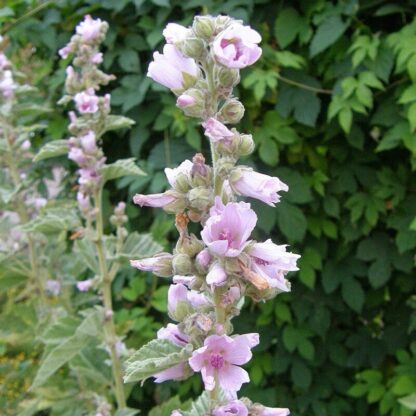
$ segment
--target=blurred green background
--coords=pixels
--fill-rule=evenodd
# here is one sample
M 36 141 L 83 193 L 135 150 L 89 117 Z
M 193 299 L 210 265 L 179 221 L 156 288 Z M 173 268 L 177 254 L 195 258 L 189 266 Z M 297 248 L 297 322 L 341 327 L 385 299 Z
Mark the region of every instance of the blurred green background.
M 114 111 L 137 121 L 131 131 L 106 136 L 104 149 L 109 161 L 134 156 L 149 176 L 121 179 L 108 189 L 107 200 L 130 202 L 134 193 L 158 193 L 167 187 L 163 167 L 174 166 L 199 151 L 208 155 L 208 144 L 198 125 L 176 109 L 173 95 L 146 77 L 147 66 L 154 50 L 161 50 L 163 28 L 169 21 L 188 25 L 198 13 L 225 14 L 244 20 L 262 34 L 263 57 L 252 67 L 242 71 L 242 82 L 236 92 L 246 107 L 246 114 L 238 130 L 254 134 L 256 152 L 242 163 L 256 166 L 261 172 L 278 176 L 291 187 L 276 209 L 253 203 L 259 217 L 258 240 L 271 237 L 277 243 L 289 243 L 292 251 L 301 254 L 300 271 L 291 277 L 293 291 L 265 304 L 248 304 L 235 323 L 236 332 L 260 331 L 261 343 L 248 367 L 252 382 L 241 393 L 265 404 L 291 408 L 294 415 L 412 415 L 416 409 L 416 298 L 415 294 L 416 192 L 416 1 L 361 0 L 306 0 L 302 1 L 250 0 L 205 1 L 202 9 L 200 0 L 153 0 L 51 1 L 7 0 L 0 9 L 1 33 L 10 37 L 9 56 L 29 81 L 39 86 L 44 100 L 53 108 L 63 91 L 64 67 L 56 52 L 68 41 L 78 21 L 87 13 L 110 22 L 103 68 L 118 77 L 109 87 Z M 166 304 L 167 281 L 131 271 L 114 282 L 117 327 L 128 333 L 127 345 L 135 349 L 154 337 L 156 330 L 167 323 Z M 197 395 L 201 388 L 199 376 L 182 383 L 147 384 L 133 387 L 129 403 L 142 409 L 142 414 L 178 393 L 183 400 Z M 176 237 L 172 217 L 150 208 L 140 209 L 129 203 L 130 230 L 151 231 L 157 241 L 170 249 Z M 46 135 L 37 138 L 37 144 L 66 137 L 67 117 L 60 108 L 49 117 Z M 42 169 L 56 162 L 43 162 Z M 5 368 L 0 356 L 0 370 Z

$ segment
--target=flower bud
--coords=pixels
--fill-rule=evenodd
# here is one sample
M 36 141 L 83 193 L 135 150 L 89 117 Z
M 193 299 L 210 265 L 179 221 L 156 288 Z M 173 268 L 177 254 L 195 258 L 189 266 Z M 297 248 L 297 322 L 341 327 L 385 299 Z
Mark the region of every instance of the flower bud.
M 218 80 L 221 86 L 225 88 L 231 88 L 238 84 L 240 80 L 239 70 L 225 67 L 219 67 L 218 70 L 217 74 Z
M 226 26 L 231 22 L 231 18 L 229 16 L 223 15 L 219 15 L 215 18 L 216 32 L 217 33 L 225 29 Z
M 200 211 L 204 211 L 208 209 L 212 205 L 214 201 L 214 196 L 212 190 L 205 187 L 197 187 L 189 191 L 188 195 L 188 199 L 191 207 Z
M 196 257 L 196 259 L 197 265 L 204 269 L 206 269 L 209 265 L 212 259 L 208 249 L 203 249 Z
M 180 322 L 188 315 L 192 312 L 192 308 L 190 303 L 188 300 L 188 290 L 185 285 L 181 284 L 174 284 L 169 287 L 168 294 L 168 308 L 169 316 L 174 320 Z
M 222 119 L 224 123 L 229 123 L 236 124 L 241 120 L 244 115 L 245 109 L 241 102 L 235 98 L 227 100 L 220 110 L 220 114 Z
M 173 256 L 169 253 L 160 253 L 151 258 L 147 258 L 139 260 L 131 260 L 130 262 L 131 266 L 135 267 L 143 271 L 151 271 L 156 275 L 162 277 L 169 277 L 173 275 L 172 270 L 172 260 Z
M 201 60 L 199 59 L 203 58 L 206 53 L 205 43 L 201 39 L 195 38 L 186 38 L 179 46 L 178 44 L 179 48 L 184 55 L 190 58 L 192 58 L 196 60 Z
M 175 275 L 187 275 L 192 274 L 192 262 L 190 256 L 186 254 L 182 253 L 178 254 L 173 255 L 172 265 L 173 269 Z
M 200 90 L 195 88 L 191 88 L 184 93 L 178 97 L 176 105 L 184 111 L 185 115 L 192 117 L 202 117 L 204 110 L 204 106 L 205 100 L 203 92 Z
M 186 254 L 191 257 L 195 256 L 198 253 L 204 248 L 204 245 L 202 241 L 197 238 L 194 234 L 189 235 L 191 236 L 186 236 L 182 238 L 179 239 L 176 246 L 176 252 Z
M 238 147 L 238 152 L 240 156 L 247 156 L 251 154 L 254 150 L 255 146 L 252 136 L 253 135 L 245 134 L 240 134 L 240 141 Z
M 211 38 L 215 31 L 215 20 L 213 17 L 209 16 L 196 16 L 194 19 L 192 27 L 194 32 L 196 36 L 207 40 Z

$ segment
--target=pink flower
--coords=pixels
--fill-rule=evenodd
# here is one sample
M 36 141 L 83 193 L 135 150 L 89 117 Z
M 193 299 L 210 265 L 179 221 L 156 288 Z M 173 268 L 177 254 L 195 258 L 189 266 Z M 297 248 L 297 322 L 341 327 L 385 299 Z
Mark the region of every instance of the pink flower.
M 259 416 L 286 416 L 290 415 L 290 412 L 288 408 L 277 408 L 263 407 Z
M 91 63 L 95 64 L 96 65 L 101 64 L 103 61 L 103 54 L 100 52 L 96 52 L 96 53 L 92 55 L 91 59 Z
M 151 271 L 156 275 L 162 277 L 170 277 L 172 274 L 172 254 L 168 253 L 160 253 L 151 258 L 147 258 L 139 260 L 131 260 L 130 262 L 131 266 L 143 271 Z
M 10 66 L 10 63 L 6 56 L 2 53 L 0 53 L 0 70 L 3 70 Z
M 91 207 L 90 203 L 90 199 L 88 195 L 84 195 L 82 192 L 78 192 L 77 195 L 77 200 L 78 206 L 81 212 L 87 212 L 89 211 Z
M 76 28 L 76 33 L 82 37 L 83 41 L 87 42 L 92 41 L 96 39 L 100 36 L 101 32 L 102 24 L 103 23 L 101 19 L 93 19 L 90 15 L 86 15 L 84 19 Z
M 223 124 L 214 118 L 211 117 L 206 121 L 202 124 L 205 129 L 205 134 L 213 143 L 223 140 L 229 140 L 235 134 L 231 131 Z
M 275 203 L 279 202 L 280 197 L 276 192 L 283 191 L 288 191 L 288 186 L 282 182 L 277 177 L 273 177 L 256 172 L 250 168 L 237 168 L 235 171 L 236 180 L 232 180 L 233 174 L 231 176 L 230 184 L 232 188 L 237 194 L 258 199 L 271 206 L 275 206 Z
M 152 194 L 148 195 L 136 194 L 133 198 L 133 202 L 141 206 L 141 207 L 146 206 L 159 208 L 164 207 L 169 204 L 173 202 L 176 198 L 172 195 L 165 192 L 166 193 Z
M 242 202 L 238 203 L 228 203 L 224 208 L 221 214 L 212 216 L 208 219 L 201 233 L 202 238 L 204 242 L 208 247 L 211 253 L 220 256 L 231 257 L 235 257 L 239 255 L 248 243 L 246 243 L 257 222 L 257 216 L 254 211 L 250 208 L 250 204 Z
M 88 291 L 92 286 L 93 285 L 93 281 L 92 279 L 88 279 L 86 280 L 77 282 L 76 285 L 79 291 L 84 292 Z
M 178 167 L 174 168 L 165 168 L 164 172 L 170 185 L 174 188 L 179 178 L 180 179 L 187 181 L 190 177 L 193 166 L 193 163 L 189 160 L 184 160 Z
M 76 94 L 74 97 L 74 102 L 75 100 L 77 110 L 81 113 L 96 113 L 98 110 L 98 106 L 99 98 L 95 94 L 94 88 L 88 88 L 87 90 Z
M 198 292 L 193 290 L 189 290 L 184 284 L 179 283 L 170 285 L 168 292 L 168 308 L 169 316 L 173 319 L 179 321 L 183 318 L 183 314 L 192 310 L 191 308 L 196 309 L 209 303 L 207 299 L 204 294 Z
M 220 286 L 224 284 L 227 278 L 227 275 L 224 269 L 220 263 L 216 261 L 211 267 L 206 277 L 206 280 L 207 284 L 216 286 Z
M 174 344 L 179 346 L 184 347 L 188 344 L 189 340 L 189 338 L 187 335 L 180 331 L 177 325 L 170 323 L 165 327 L 160 329 L 157 333 L 157 338 L 160 339 L 165 339 L 170 341 Z
M 206 338 L 204 342 L 204 346 L 194 351 L 189 361 L 191 368 L 195 371 L 200 371 L 205 385 L 205 390 L 212 391 L 215 387 L 217 381 L 224 390 L 234 392 L 238 391 L 243 383 L 249 382 L 248 372 L 238 366 L 246 363 L 252 358 L 251 347 L 245 336 L 230 337 L 225 335 L 211 335 Z
M 72 160 L 79 165 L 82 165 L 86 160 L 86 156 L 81 148 L 75 147 L 73 147 L 69 150 L 68 157 L 71 161 Z
M 251 259 L 251 270 L 267 280 L 270 286 L 286 292 L 290 291 L 290 287 L 284 276 L 289 271 L 294 271 L 298 270 L 296 263 L 300 256 L 286 251 L 286 245 L 276 245 L 270 239 L 262 243 L 255 243 L 249 248 L 248 253 Z
M 185 347 L 189 341 L 189 337 L 180 331 L 177 325 L 172 324 L 168 324 L 167 327 L 160 329 L 157 334 L 157 339 L 164 339 L 168 340 L 174 344 L 181 347 Z M 180 363 L 169 368 L 153 375 L 156 383 L 160 383 L 169 380 L 177 380 L 185 378 L 189 371 L 187 367 L 186 363 Z
M 239 400 L 235 400 L 230 402 L 225 405 L 218 407 L 213 411 L 212 416 L 248 416 L 248 410 L 244 403 Z
M 261 48 L 257 45 L 261 40 L 261 36 L 254 30 L 237 22 L 234 22 L 216 37 L 213 43 L 213 50 L 216 60 L 223 65 L 229 68 L 243 68 L 256 62 L 260 57 L 262 53 Z
M 176 105 L 180 108 L 185 108 L 192 105 L 196 102 L 196 99 L 190 95 L 185 94 L 181 94 L 177 99 Z
M 1 76 L 0 81 L 0 91 L 4 98 L 9 98 L 13 96 L 13 92 L 16 87 L 16 85 L 13 80 L 12 73 L 10 70 L 5 70 Z
M 62 59 L 66 59 L 72 51 L 71 47 L 68 45 L 67 45 L 60 49 L 59 49 L 58 53 Z
M 208 267 L 211 261 L 211 256 L 208 249 L 204 249 L 196 256 L 196 260 L 199 265 L 204 268 Z
M 163 36 L 165 37 L 166 41 L 168 44 L 172 44 L 183 40 L 189 35 L 191 31 L 187 28 L 181 25 L 174 23 L 168 23 L 166 27 L 163 31 Z
M 85 152 L 89 153 L 93 153 L 97 150 L 95 133 L 91 130 L 90 129 L 87 133 L 79 138 L 81 143 L 81 145 Z
M 198 67 L 194 60 L 186 57 L 171 44 L 166 44 L 163 49 L 163 54 L 155 52 L 153 56 L 154 60 L 149 65 L 147 76 L 151 78 L 155 81 L 163 85 L 172 90 L 179 90 L 184 89 L 188 79 L 192 80 L 197 78 L 199 73 Z

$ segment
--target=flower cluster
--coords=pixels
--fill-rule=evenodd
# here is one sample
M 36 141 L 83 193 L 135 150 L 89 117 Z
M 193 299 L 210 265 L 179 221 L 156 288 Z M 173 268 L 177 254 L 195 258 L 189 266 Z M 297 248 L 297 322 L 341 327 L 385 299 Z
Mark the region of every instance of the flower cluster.
M 101 179 L 100 170 L 106 161 L 101 148 L 97 145 L 98 135 L 103 127 L 103 122 L 110 112 L 110 95 L 100 96 L 95 95 L 101 86 L 109 83 L 114 77 L 101 71 L 98 66 L 102 61 L 102 53 L 98 50 L 108 29 L 107 23 L 87 15 L 84 19 L 76 28 L 76 33 L 67 45 L 59 51 L 60 56 L 65 59 L 73 54 L 73 65 L 67 66 L 65 87 L 67 94 L 60 102 L 65 103 L 73 100 L 76 110 L 69 113 L 70 121 L 69 130 L 73 135 L 69 140 L 69 149 L 68 158 L 74 161 L 79 167 L 79 188 L 77 196 L 78 205 L 81 212 L 85 217 L 93 217 L 94 213 L 91 207 L 91 198 L 96 190 L 100 187 Z
M 227 16 L 201 16 L 195 18 L 191 28 L 172 23 L 168 24 L 163 33 L 166 41 L 162 54 L 155 52 L 153 62 L 149 64 L 148 76 L 171 90 L 177 97 L 177 105 L 187 116 L 199 118 L 211 146 L 212 166 L 207 165 L 203 156 L 199 154 L 174 169 L 164 169 L 171 188 L 164 193 L 149 195 L 135 195 L 134 202 L 142 206 L 159 207 L 175 215 L 179 238 L 173 254 L 163 253 L 152 258 L 132 261 L 132 267 L 174 279 L 168 293 L 169 316 L 178 323 L 169 325 L 159 331 L 157 338 L 167 340 L 178 347 L 192 346 L 193 351 L 187 359 L 153 375 L 156 382 L 184 379 L 194 372 L 200 372 L 210 399 L 209 414 L 213 416 L 228 415 L 288 415 L 288 409 L 270 409 L 245 399 L 237 400 L 237 394 L 243 383 L 249 382 L 249 376 L 242 366 L 252 358 L 251 349 L 259 343 L 259 334 L 232 335 L 231 319 L 238 315 L 246 295 L 257 301 L 263 301 L 290 290 L 290 284 L 286 278 L 288 272 L 297 270 L 298 255 L 288 252 L 285 245 L 277 245 L 270 240 L 258 243 L 251 236 L 257 222 L 257 216 L 249 203 L 238 201 L 238 196 L 254 198 L 272 206 L 279 202 L 281 191 L 288 191 L 288 186 L 277 178 L 256 172 L 253 168 L 237 164 L 239 157 L 252 153 L 254 146 L 252 137 L 226 125 L 239 122 L 244 113 L 244 107 L 233 94 L 233 87 L 239 82 L 241 69 L 256 62 L 261 55 L 260 36 L 256 31 Z M 202 223 L 201 238 L 188 232 L 189 221 Z M 183 414 L 178 410 L 171 414 L 177 416 Z

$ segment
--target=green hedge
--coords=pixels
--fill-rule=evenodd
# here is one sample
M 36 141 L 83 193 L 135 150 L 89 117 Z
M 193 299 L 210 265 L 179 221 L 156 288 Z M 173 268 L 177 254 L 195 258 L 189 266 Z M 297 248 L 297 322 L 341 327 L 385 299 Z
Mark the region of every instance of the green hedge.
M 167 185 L 162 168 L 177 164 L 197 151 L 207 151 L 207 143 L 198 126 L 191 123 L 175 107 L 172 95 L 145 77 L 152 51 L 161 47 L 163 27 L 170 21 L 188 24 L 196 13 L 225 13 L 244 20 L 262 33 L 263 58 L 244 73 L 239 94 L 248 111 L 239 130 L 253 133 L 257 146 L 256 154 L 245 163 L 258 165 L 261 171 L 278 176 L 291 187 L 276 209 L 254 204 L 259 215 L 260 239 L 270 236 L 276 241 L 289 241 L 295 252 L 301 253 L 300 272 L 292 276 L 292 292 L 263 305 L 249 304 L 236 324 L 241 332 L 259 330 L 262 342 L 249 366 L 252 383 L 243 393 L 265 404 L 291 408 L 294 415 L 411 415 L 416 408 L 415 277 L 416 218 L 416 37 L 415 2 L 379 0 L 299 1 L 245 0 L 207 1 L 201 10 L 201 1 L 163 0 L 52 1 L 31 16 L 37 2 L 13 0 L 0 11 L 0 21 L 12 40 L 10 49 L 15 60 L 40 88 L 52 107 L 62 92 L 64 71 L 57 54 L 83 15 L 89 13 L 110 22 L 104 66 L 119 78 L 110 86 L 115 110 L 136 120 L 136 125 L 128 134 L 108 136 L 104 149 L 110 160 L 130 156 L 137 157 L 148 174 L 143 180 L 119 180 L 107 198 L 130 200 L 134 193 L 161 192 Z M 165 320 L 164 307 L 166 287 L 162 281 L 156 290 L 149 277 L 132 273 L 117 281 L 117 325 L 131 330 L 127 343 L 134 348 L 149 340 Z M 156 387 L 148 381 L 143 389 L 134 386 L 129 403 L 142 407 L 144 415 L 156 404 L 179 392 L 183 400 L 201 388 L 197 377 L 183 384 L 167 383 Z M 151 230 L 156 239 L 167 247 L 174 238 L 172 217 L 149 209 L 130 206 L 131 229 Z M 50 118 L 45 140 L 66 138 L 66 115 L 57 113 Z M 153 297 L 147 302 L 139 302 L 153 286 Z

